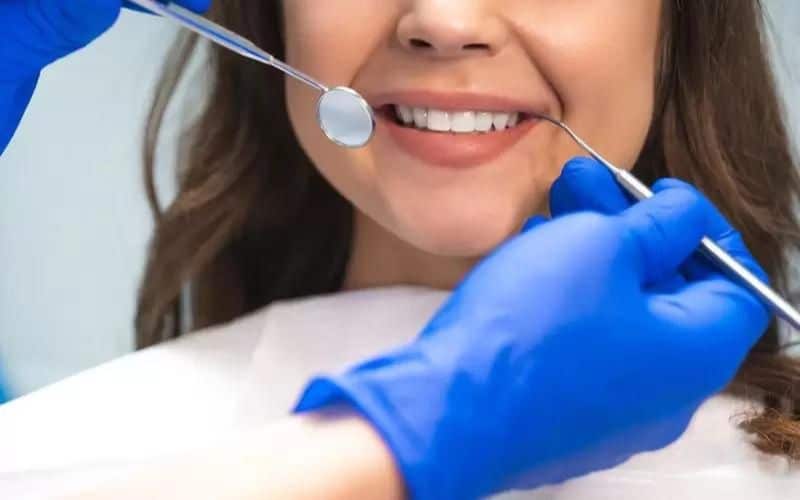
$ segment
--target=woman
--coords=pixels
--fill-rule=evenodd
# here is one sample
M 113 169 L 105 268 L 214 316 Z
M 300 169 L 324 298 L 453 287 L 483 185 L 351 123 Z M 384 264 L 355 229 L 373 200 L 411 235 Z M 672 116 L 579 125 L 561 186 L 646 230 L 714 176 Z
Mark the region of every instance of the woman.
M 347 1 L 321 3 L 302 0 L 283 4 L 220 2 L 213 16 L 325 82 L 347 82 L 366 95 L 381 115 L 374 143 L 364 150 L 342 151 L 327 143 L 313 123 L 312 96 L 292 82 L 284 89 L 279 75 L 221 52 L 214 52 L 214 84 L 206 111 L 193 128 L 178 198 L 163 214 L 157 210 L 157 229 L 141 294 L 137 326 L 141 347 L 178 335 L 182 324 L 179 294 L 191 281 L 193 329 L 219 324 L 279 300 L 336 291 L 405 284 L 450 288 L 482 257 L 513 234 L 529 215 L 548 212 L 547 193 L 565 161 L 578 152 L 563 134 L 529 118 L 536 111 L 562 118 L 616 163 L 634 168 L 646 181 L 669 175 L 688 179 L 710 195 L 741 231 L 775 283 L 784 289 L 790 248 L 798 224 L 789 210 L 799 187 L 760 35 L 759 6 L 756 2 L 686 4 L 667 1 L 623 5 L 609 0 L 578 4 L 542 2 L 415 2 L 382 2 L 373 6 Z M 745 424 L 764 450 L 797 457 L 796 364 L 784 355 L 774 326 L 751 354 L 731 390 L 739 394 L 766 394 L 767 411 Z M 169 74 L 155 104 L 149 135 L 148 176 L 153 201 L 152 164 L 158 125 L 177 78 Z M 615 194 L 593 208 L 615 212 L 622 209 Z M 179 46 L 175 56 L 185 63 L 194 45 L 190 39 Z M 345 25 L 341 19 L 343 9 L 354 12 Z
M 158 211 L 152 183 L 153 158 L 158 126 L 178 76 L 169 70 L 157 99 L 149 129 L 147 179 L 158 223 L 140 297 L 137 330 L 141 348 L 180 334 L 180 292 L 191 277 L 193 285 L 193 327 L 200 328 L 224 322 L 280 299 L 400 283 L 449 288 L 482 256 L 507 237 L 530 214 L 547 212 L 546 191 L 566 161 L 579 152 L 563 133 L 540 125 L 501 157 L 491 157 L 492 168 L 430 171 L 429 163 L 468 167 L 492 155 L 493 145 L 452 144 L 462 139 L 415 131 L 400 124 L 398 105 L 414 108 L 544 110 L 566 122 L 618 165 L 630 166 L 645 182 L 672 175 L 689 181 L 710 197 L 739 229 L 777 287 L 785 290 L 790 256 L 795 247 L 798 228 L 792 205 L 800 187 L 764 42 L 762 2 L 640 2 L 634 7 L 610 1 L 572 3 L 506 2 L 468 7 L 456 2 L 405 9 L 397 2 L 366 7 L 360 3 L 299 0 L 282 4 L 225 2 L 215 6 L 213 17 L 325 82 L 351 82 L 378 106 L 383 116 L 374 144 L 365 151 L 345 151 L 325 141 L 314 120 L 312 94 L 291 80 L 284 94 L 282 75 L 215 48 L 212 58 L 214 81 L 207 108 L 192 129 L 179 197 L 163 214 Z M 767 410 L 744 424 L 764 450 L 800 457 L 800 427 L 788 414 L 800 412 L 800 366 L 784 354 L 775 324 L 748 359 L 729 391 L 757 398 L 766 395 Z M 190 37 L 177 45 L 172 62 L 185 62 L 195 47 Z M 492 98 L 452 95 L 464 90 L 513 99 L 485 105 Z M 339 13 L 353 12 L 345 21 Z

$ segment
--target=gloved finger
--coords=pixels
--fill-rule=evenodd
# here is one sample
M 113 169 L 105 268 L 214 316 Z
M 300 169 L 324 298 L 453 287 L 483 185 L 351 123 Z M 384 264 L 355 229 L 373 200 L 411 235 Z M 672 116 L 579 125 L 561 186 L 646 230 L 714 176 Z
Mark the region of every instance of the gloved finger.
M 3 45 L 11 47 L 28 47 L 27 56 L 35 55 L 42 59 L 36 63 L 42 66 L 87 44 L 110 27 L 117 19 L 121 6 L 121 0 L 41 0 L 34 2 L 28 1 L 13 0 L 0 3 L 0 25 L 3 29 Z
M 559 177 L 552 185 L 550 191 L 550 210 L 553 218 L 580 211 L 593 211 L 609 215 L 614 215 L 628 208 L 632 202 L 622 190 L 608 169 L 594 159 L 583 157 L 576 157 L 568 162 L 564 167 Z
M 0 0 L 0 81 L 11 80 L 33 80 L 45 66 L 86 45 L 113 24 L 120 10 L 121 0 L 40 0 L 36 1 L 24 0 Z
M 549 222 L 548 218 L 542 215 L 537 215 L 528 219 L 523 226 L 520 233 L 524 233 L 528 232 L 545 223 Z
M 207 12 L 211 5 L 212 0 L 177 0 L 174 2 L 188 9 L 201 14 Z M 125 8 L 141 12 L 149 13 L 150 11 L 128 1 L 124 1 L 123 4 Z
M 695 379 L 697 384 L 706 386 L 708 394 L 722 390 L 735 375 L 744 359 L 766 330 L 772 314 L 763 303 L 746 289 L 723 276 L 689 284 L 677 293 L 669 295 L 657 295 L 650 298 L 649 310 L 678 328 L 670 329 L 674 344 L 690 351 L 685 353 L 686 359 L 703 359 L 705 368 L 698 367 L 698 375 Z
M 733 228 L 727 220 L 713 204 L 709 203 L 707 226 L 708 231 L 707 236 L 721 247 L 764 282 L 769 284 L 769 277 L 750 252 L 745 244 L 741 234 Z M 688 259 L 682 268 L 683 274 L 690 280 L 708 279 L 708 277 L 725 275 L 720 269 L 705 256 L 697 254 Z M 683 188 L 694 189 L 685 182 L 675 179 L 662 179 L 655 183 L 653 187 L 654 192 L 660 192 L 666 189 L 677 188 Z
M 638 265 L 639 275 L 643 285 L 648 285 L 675 274 L 680 266 L 698 247 L 704 234 L 708 231 L 708 219 L 710 218 L 711 204 L 694 189 L 688 186 L 676 186 L 662 190 L 651 198 L 641 201 L 621 213 L 618 218 L 622 223 L 624 231 L 630 236 L 627 248 L 630 252 L 630 256 Z
M 551 214 L 555 218 L 559 216 L 581 211 L 588 210 L 610 215 L 617 214 L 630 207 L 633 201 L 623 190 L 607 168 L 592 158 L 576 157 L 566 164 L 560 177 L 556 180 L 551 188 L 550 201 Z M 682 275 L 676 272 L 651 285 L 648 291 L 652 293 L 670 293 L 685 285 L 686 281 Z

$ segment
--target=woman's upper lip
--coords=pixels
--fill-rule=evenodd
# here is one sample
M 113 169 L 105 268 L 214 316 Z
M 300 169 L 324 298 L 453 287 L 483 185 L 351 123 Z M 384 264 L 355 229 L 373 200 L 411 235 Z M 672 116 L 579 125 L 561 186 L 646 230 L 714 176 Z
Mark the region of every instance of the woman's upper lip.
M 440 91 L 420 89 L 416 90 L 403 90 L 383 92 L 378 94 L 368 94 L 364 96 L 370 105 L 375 109 L 390 105 L 403 105 L 412 107 L 429 108 L 445 111 L 453 111 L 464 110 L 494 112 L 519 112 L 531 114 L 546 114 L 548 108 L 545 104 L 493 94 L 462 91 Z

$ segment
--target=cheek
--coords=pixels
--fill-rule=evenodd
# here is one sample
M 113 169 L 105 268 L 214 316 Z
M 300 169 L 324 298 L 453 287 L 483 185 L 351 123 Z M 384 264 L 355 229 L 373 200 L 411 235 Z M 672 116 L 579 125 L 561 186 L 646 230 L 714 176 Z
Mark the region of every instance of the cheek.
M 643 0 L 635 2 L 620 2 L 616 0 L 598 0 L 588 1 L 567 0 L 545 7 L 539 1 L 536 12 L 530 11 L 530 19 L 539 19 L 539 23 L 518 27 L 523 33 L 536 64 L 561 101 L 561 118 L 598 151 L 621 167 L 629 168 L 633 166 L 642 148 L 652 119 L 661 7 L 660 0 Z
M 313 68 L 328 77 L 345 76 L 353 76 L 355 70 L 366 61 L 373 49 L 384 40 L 383 34 L 391 24 L 395 16 L 390 6 L 391 2 L 364 2 L 360 0 L 339 0 L 322 2 L 318 0 L 289 0 L 284 2 L 284 20 L 287 58 L 302 69 L 306 67 Z M 349 65 L 355 61 L 355 69 Z
M 364 3 L 360 0 L 339 0 L 322 2 L 318 0 L 289 0 L 284 3 L 284 26 L 287 62 L 328 86 L 354 86 L 354 80 L 362 68 L 370 59 L 373 52 L 386 39 L 386 30 L 390 28 L 393 15 L 383 3 L 373 2 Z M 314 109 L 319 94 L 314 90 L 293 80 L 289 82 L 289 105 L 297 110 L 298 118 L 301 110 L 312 111 L 304 121 L 315 116 Z M 344 17 L 341 12 L 348 12 Z
M 355 86 L 354 80 L 362 67 L 369 60 L 373 47 L 385 39 L 385 30 L 392 18 L 392 13 L 377 2 L 364 3 L 360 0 L 339 0 L 322 2 L 318 0 L 289 0 L 284 3 L 284 26 L 287 62 L 328 86 Z M 291 79 L 287 79 L 287 104 L 290 120 L 296 135 L 306 153 L 319 170 L 335 188 L 357 206 L 370 205 L 372 159 L 368 149 L 350 150 L 335 146 L 323 135 L 316 118 L 316 107 L 319 94 L 315 89 Z M 342 16 L 341 12 L 348 12 L 348 16 Z

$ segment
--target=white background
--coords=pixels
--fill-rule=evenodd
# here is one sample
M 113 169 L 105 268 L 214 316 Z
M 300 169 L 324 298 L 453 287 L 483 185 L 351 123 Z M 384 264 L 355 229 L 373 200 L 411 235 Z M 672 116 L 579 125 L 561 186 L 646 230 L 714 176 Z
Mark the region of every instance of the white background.
M 15 139 L 0 161 L 0 362 L 13 393 L 21 394 L 130 351 L 133 345 L 132 327 L 136 292 L 145 257 L 145 249 L 151 226 L 142 187 L 139 147 L 149 98 L 165 52 L 174 37 L 174 30 L 162 20 L 126 12 L 113 30 L 87 49 L 47 69 Z M 779 43 L 778 66 L 796 130 L 800 124 L 800 54 L 791 48 L 800 47 L 800 5 L 794 0 L 767 0 Z M 163 190 L 169 192 L 170 159 L 160 166 Z M 172 131 L 180 122 L 180 116 L 171 117 Z

